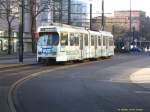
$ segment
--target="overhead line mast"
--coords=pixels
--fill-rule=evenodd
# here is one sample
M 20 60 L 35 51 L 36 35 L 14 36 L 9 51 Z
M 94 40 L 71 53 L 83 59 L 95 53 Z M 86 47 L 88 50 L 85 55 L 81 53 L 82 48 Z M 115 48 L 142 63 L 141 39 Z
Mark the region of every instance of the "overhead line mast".
M 101 21 L 102 32 L 104 29 L 104 0 L 102 0 L 102 23 Z

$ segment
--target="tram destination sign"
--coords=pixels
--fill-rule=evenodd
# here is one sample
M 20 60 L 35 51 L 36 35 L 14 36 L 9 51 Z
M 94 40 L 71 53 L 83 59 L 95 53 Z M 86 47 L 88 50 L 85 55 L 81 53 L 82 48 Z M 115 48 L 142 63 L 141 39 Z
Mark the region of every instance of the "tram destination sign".
M 56 31 L 56 28 L 40 28 L 40 32 L 52 32 Z

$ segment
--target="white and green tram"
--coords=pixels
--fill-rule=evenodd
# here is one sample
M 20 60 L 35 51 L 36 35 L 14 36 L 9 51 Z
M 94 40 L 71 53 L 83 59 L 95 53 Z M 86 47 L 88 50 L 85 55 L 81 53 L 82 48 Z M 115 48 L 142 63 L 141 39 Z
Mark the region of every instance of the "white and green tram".
M 77 60 L 92 59 L 102 57 L 109 57 L 114 55 L 114 46 L 113 35 L 109 32 L 102 31 L 98 32 L 88 30 L 81 28 L 74 27 L 66 25 L 62 25 L 60 26 L 40 26 L 38 29 L 39 37 L 37 45 L 37 61 L 40 62 L 51 62 L 49 61 L 63 62 L 73 60 Z

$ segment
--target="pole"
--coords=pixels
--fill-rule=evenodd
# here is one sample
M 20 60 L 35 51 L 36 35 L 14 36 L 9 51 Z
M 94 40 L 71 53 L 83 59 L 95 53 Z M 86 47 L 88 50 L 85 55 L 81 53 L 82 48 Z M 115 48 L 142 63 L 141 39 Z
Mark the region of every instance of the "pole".
M 24 50 L 23 45 L 23 39 L 24 25 L 24 0 L 21 0 L 20 11 L 20 18 L 19 31 L 19 62 L 23 63 L 23 48 Z
M 132 14 L 131 13 L 131 0 L 130 1 L 130 24 L 129 28 L 130 32 L 129 39 L 129 44 L 131 40 L 132 29 L 131 26 L 132 28 L 132 24 L 131 20 L 132 22 L 131 18 Z
M 135 37 L 135 27 L 133 27 L 133 31 L 132 34 L 133 40 L 132 38 L 133 44 L 137 45 L 136 44 L 136 40 L 137 41 Z
M 90 2 L 90 30 L 92 30 L 92 4 Z
M 68 0 L 68 25 L 71 25 L 71 0 Z
M 115 32 L 115 27 L 113 23 L 112 28 L 112 33 L 114 36 Z
M 60 13 L 59 17 L 59 21 L 62 25 L 62 16 L 63 10 L 62 5 L 63 1 L 61 0 L 60 3 Z
M 101 20 L 102 32 L 104 29 L 104 0 L 102 0 L 102 22 Z
M 131 24 L 131 15 L 132 17 L 131 12 L 131 0 L 129 1 L 130 5 L 129 3 L 130 7 L 129 14 L 129 35 L 127 39 L 127 48 L 128 52 L 130 49 L 130 45 L 132 33 L 131 28 L 132 24 L 131 26 L 132 22 Z
M 139 41 L 140 39 L 140 48 L 142 48 L 142 42 L 143 32 L 143 28 L 144 28 L 142 24 L 141 35 Z

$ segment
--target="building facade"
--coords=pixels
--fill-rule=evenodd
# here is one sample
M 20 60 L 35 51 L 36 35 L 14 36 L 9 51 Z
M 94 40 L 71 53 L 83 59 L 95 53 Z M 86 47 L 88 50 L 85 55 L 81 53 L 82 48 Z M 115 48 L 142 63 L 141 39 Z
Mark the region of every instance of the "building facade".
M 130 20 L 130 11 L 115 11 L 114 13 L 114 17 L 117 18 L 122 18 L 126 19 L 127 23 L 126 25 L 125 23 L 126 28 L 129 29 L 130 29 L 130 22 L 131 24 L 131 28 L 135 28 L 135 31 L 140 32 L 141 28 L 142 28 L 142 24 L 143 24 L 146 18 L 146 13 L 143 11 L 142 11 L 135 10 L 131 11 L 131 23 Z
M 104 30 L 108 31 L 113 33 L 113 27 L 116 26 L 122 27 L 123 29 L 127 30 L 128 28 L 127 29 L 128 20 L 126 18 L 118 17 L 104 17 Z M 103 17 L 100 16 L 92 18 L 92 30 L 96 31 L 100 31 L 102 28 L 102 22 L 101 24 L 102 20 L 102 18 Z
M 41 25 L 43 23 L 59 23 L 68 24 L 76 26 L 84 27 L 86 22 L 87 16 L 87 4 L 85 2 L 78 0 L 70 0 L 70 4 L 68 1 L 69 0 L 59 0 L 61 1 L 55 0 L 51 0 L 50 3 L 49 8 L 40 14 L 37 18 L 37 27 Z M 42 4 L 48 0 L 39 0 L 39 3 Z
M 5 1 L 7 0 L 1 0 L 0 3 L 0 53 L 2 52 L 6 52 L 6 53 L 8 52 L 8 48 L 11 48 L 11 52 L 17 52 L 18 39 L 17 39 L 18 37 L 18 33 L 16 32 L 18 32 L 19 16 L 19 5 L 17 1 L 18 0 L 11 0 Z M 11 37 L 9 38 L 8 34 L 10 34 Z
M 130 11 L 116 11 L 114 12 L 114 16 L 110 17 L 105 17 L 104 21 L 105 25 L 104 26 L 104 30 L 107 31 L 108 31 L 113 33 L 116 44 L 116 48 L 118 49 L 122 49 L 122 46 L 124 46 L 124 48 L 129 49 L 129 47 L 132 43 L 134 45 L 136 42 L 141 41 L 144 39 L 143 34 L 143 30 L 145 26 L 146 16 L 145 12 L 141 11 L 133 10 L 131 12 L 131 17 L 130 15 Z M 102 18 L 103 17 L 99 16 L 92 19 L 92 30 L 98 31 L 101 30 L 101 24 Z
M 131 32 L 136 32 L 137 32 L 138 36 L 140 36 L 146 16 L 145 12 L 141 11 L 131 11 L 131 23 L 130 20 L 130 11 L 115 11 L 114 14 L 114 16 L 110 17 L 106 17 L 104 18 L 105 22 L 104 30 L 112 32 L 114 35 L 117 34 L 116 37 L 119 37 L 125 35 L 125 33 L 126 33 L 130 32 L 130 22 L 131 24 Z M 98 31 L 101 30 L 101 21 L 102 17 L 100 16 L 93 18 L 92 21 L 92 30 Z

